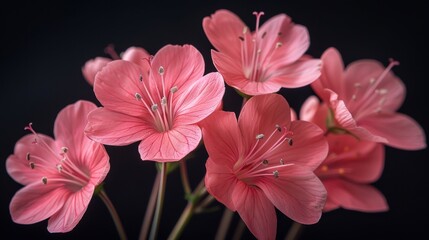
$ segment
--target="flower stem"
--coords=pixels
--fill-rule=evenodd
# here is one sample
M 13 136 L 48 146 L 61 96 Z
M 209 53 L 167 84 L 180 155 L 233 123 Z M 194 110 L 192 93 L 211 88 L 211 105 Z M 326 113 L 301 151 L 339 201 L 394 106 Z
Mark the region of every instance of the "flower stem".
M 236 228 L 232 239 L 235 240 L 240 240 L 242 236 L 244 231 L 246 228 L 246 226 L 243 220 L 240 217 L 238 224 Z
M 116 227 L 121 240 L 125 240 L 128 238 L 127 237 L 120 219 L 118 214 L 112 203 L 103 188 L 98 193 L 98 195 L 102 200 L 108 209 L 111 215 Z
M 227 232 L 233 217 L 233 212 L 227 208 L 225 206 L 225 209 L 220 222 L 216 235 L 215 240 L 220 240 L 225 239 Z
M 153 220 L 150 234 L 149 239 L 152 240 L 156 239 L 157 234 L 158 232 L 160 221 L 160 216 L 161 218 L 163 204 L 165 192 L 167 174 L 167 170 L 166 163 L 163 162 L 161 165 L 160 176 L 160 180 L 157 199 L 155 213 Z
M 300 233 L 302 232 L 304 225 L 301 224 L 297 222 L 294 222 L 288 232 L 285 238 L 285 240 L 297 240 L 299 236 Z
M 155 206 L 156 201 L 158 193 L 158 189 L 160 184 L 160 178 L 161 176 L 159 172 L 158 172 L 155 179 L 152 189 L 151 195 L 147 206 L 145 215 L 140 234 L 139 239 L 141 240 L 145 240 L 147 237 L 149 230 L 151 220 L 154 212 Z
M 190 194 L 191 194 L 191 189 L 188 177 L 186 165 L 186 159 L 182 159 L 179 164 L 180 166 L 180 170 L 182 183 L 185 193 L 186 196 Z

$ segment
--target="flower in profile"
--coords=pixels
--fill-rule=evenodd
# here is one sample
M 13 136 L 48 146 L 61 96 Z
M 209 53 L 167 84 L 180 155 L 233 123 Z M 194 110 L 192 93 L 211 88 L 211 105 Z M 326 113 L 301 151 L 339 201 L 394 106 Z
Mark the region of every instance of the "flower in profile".
M 251 232 L 259 239 L 275 239 L 277 222 L 275 207 L 283 213 L 295 221 L 304 224 L 315 224 L 320 218 L 326 198 L 326 191 L 318 177 L 313 172 L 325 158 L 328 150 L 328 146 L 321 129 L 313 123 L 302 121 L 291 121 L 291 113 L 288 103 L 280 94 L 269 94 L 251 97 L 243 107 L 238 120 L 233 112 L 217 111 L 204 121 L 203 132 L 204 142 L 209 155 L 206 166 L 205 184 L 208 192 L 232 211 L 237 211 Z
M 110 168 L 109 157 L 103 145 L 92 141 L 84 135 L 87 114 L 97 107 L 93 103 L 82 100 L 68 106 L 59 112 L 55 122 L 54 129 L 55 139 L 35 132 L 30 124 L 26 128 L 34 134 L 29 134 L 23 137 L 16 143 L 14 153 L 7 158 L 6 167 L 8 174 L 16 181 L 25 186 L 16 193 L 10 202 L 10 211 L 13 221 L 20 224 L 32 224 L 49 218 L 48 225 L 48 232 L 69 232 L 78 224 L 86 210 L 96 187 L 104 180 Z
M 350 135 L 341 135 L 331 134 L 326 137 L 329 145 L 329 152 L 327 157 L 321 165 L 316 169 L 315 173 L 322 181 L 327 191 L 327 200 L 324 209 L 325 212 L 340 208 L 364 212 L 376 212 L 387 211 L 389 207 L 385 198 L 381 192 L 371 185 L 380 178 L 384 167 L 384 146 L 380 143 L 364 141 L 360 141 Z M 307 99 L 302 106 L 300 116 L 302 120 L 313 122 L 319 125 L 322 129 L 326 128 L 323 121 L 329 113 L 329 110 L 325 103 L 319 104 L 318 99 L 314 96 Z
M 198 50 L 190 45 L 179 46 L 167 45 L 158 51 L 156 55 L 142 62 L 138 65 L 132 62 L 123 60 L 117 60 L 108 64 L 97 74 L 94 86 L 95 95 L 104 107 L 92 111 L 88 117 L 88 124 L 85 131 L 90 138 L 104 144 L 113 145 L 125 145 L 140 141 L 139 152 L 142 160 L 152 160 L 160 162 L 178 161 L 190 152 L 195 149 L 201 139 L 201 129 L 197 124 L 209 115 L 217 108 L 223 97 L 225 88 L 222 76 L 216 72 L 204 75 L 204 59 Z
M 320 74 L 320 60 L 303 56 L 310 44 L 308 31 L 304 26 L 293 23 L 288 15 L 282 14 L 276 15 L 259 27 L 261 17 L 265 13 L 259 12 L 252 13 L 256 16 L 256 30 L 252 33 L 238 16 L 228 10 L 222 9 L 203 19 L 203 29 L 208 39 L 217 50 L 212 50 L 212 57 L 214 65 L 223 76 L 227 84 L 248 95 L 257 95 L 277 92 L 281 87 L 290 88 L 302 87 L 309 84 L 318 78 Z
M 111 58 L 103 57 L 96 57 L 87 61 L 84 65 L 81 70 L 84 77 L 87 82 L 92 86 L 94 85 L 95 75 L 106 65 L 111 61 L 120 59 L 136 63 L 137 64 L 150 56 L 145 49 L 138 47 L 133 47 L 135 46 L 130 47 L 124 52 L 119 56 L 114 50 L 112 45 L 106 46 L 105 52 L 111 55 Z
M 393 66 L 398 65 L 398 62 L 391 60 L 390 64 L 385 68 L 380 62 L 373 60 L 359 60 L 351 63 L 344 69 L 343 61 L 339 52 L 334 48 L 329 48 L 323 54 L 321 58 L 323 63 L 322 73 L 319 79 L 311 84 L 312 88 L 317 94 L 321 98 L 327 103 L 332 112 L 332 116 L 328 128 L 334 132 L 343 132 L 351 134 L 361 140 L 371 141 L 384 143 L 392 147 L 408 150 L 418 150 L 426 147 L 426 143 L 424 131 L 416 121 L 407 115 L 396 112 L 402 104 L 405 98 L 405 87 L 401 80 L 391 72 Z

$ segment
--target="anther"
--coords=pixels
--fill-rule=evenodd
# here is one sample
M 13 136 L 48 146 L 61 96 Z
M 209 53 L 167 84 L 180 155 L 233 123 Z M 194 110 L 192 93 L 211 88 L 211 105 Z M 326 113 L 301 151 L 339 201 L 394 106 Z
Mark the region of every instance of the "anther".
M 264 38 L 266 36 L 267 32 L 264 32 L 261 37 L 262 38 Z
M 268 160 L 266 159 L 265 158 L 262 162 L 263 165 L 268 165 Z
M 244 42 L 244 38 L 241 36 L 237 37 L 242 41 Z
M 242 31 L 243 35 L 247 33 L 248 29 L 246 26 L 245 26 Z
M 142 74 L 140 74 L 139 79 L 140 83 L 141 82 L 143 81 L 143 77 Z
M 277 178 L 279 177 L 279 173 L 278 170 L 274 170 L 276 171 L 273 171 L 273 175 L 276 179 Z
M 167 100 L 165 96 L 161 98 L 161 105 L 165 106 L 167 104 Z
M 158 109 L 158 105 L 157 104 L 153 104 L 151 107 L 152 111 L 156 111 Z
M 291 146 L 293 145 L 293 139 L 292 138 L 288 138 L 287 141 L 290 147 Z
M 46 185 L 48 180 L 47 177 L 42 177 L 42 181 L 44 185 L 45 184 Z
M 135 93 L 135 98 L 139 101 L 141 101 L 142 97 L 139 93 Z
M 66 153 L 68 152 L 68 148 L 66 147 L 62 147 L 61 150 L 61 152 L 65 154 Z
M 160 75 L 163 75 L 165 71 L 163 67 L 164 66 L 160 66 L 158 72 Z
M 282 46 L 283 44 L 281 42 L 277 42 L 276 44 L 276 48 L 278 48 Z
M 171 88 L 170 91 L 172 93 L 174 93 L 178 91 L 178 87 L 176 86 L 175 86 Z
M 30 159 L 30 153 L 28 151 L 26 155 L 26 160 L 29 161 Z
M 61 164 L 57 164 L 56 167 L 59 173 L 62 173 L 60 172 L 64 169 L 63 168 Z
M 280 159 L 280 164 L 282 165 L 286 164 L 285 163 L 283 159 Z
M 264 134 L 258 134 L 257 136 L 256 134 L 256 139 L 259 139 L 257 140 L 264 138 Z
M 279 126 L 281 125 L 276 124 L 275 127 L 280 133 L 282 130 L 283 129 Z
M 35 163 L 34 162 L 30 162 L 29 165 L 31 169 L 34 169 L 35 167 Z

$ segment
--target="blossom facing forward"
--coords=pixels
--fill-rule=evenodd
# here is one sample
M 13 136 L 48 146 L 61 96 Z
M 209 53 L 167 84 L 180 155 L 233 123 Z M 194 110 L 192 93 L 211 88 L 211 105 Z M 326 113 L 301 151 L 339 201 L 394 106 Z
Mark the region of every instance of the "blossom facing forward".
M 203 130 L 204 142 L 209 155 L 206 165 L 205 184 L 208 192 L 232 211 L 237 211 L 251 232 L 259 239 L 275 239 L 277 222 L 275 207 L 293 220 L 303 224 L 315 224 L 320 218 L 326 198 L 326 191 L 320 180 L 313 172 L 325 158 L 328 150 L 328 146 L 321 129 L 313 123 L 302 121 L 291 121 L 291 113 L 288 103 L 281 95 L 275 94 L 253 96 L 243 107 L 238 119 L 233 112 L 217 111 L 204 121 Z
M 137 64 L 133 62 L 122 60 L 113 61 L 106 65 L 96 76 L 94 87 L 95 94 L 103 107 L 92 111 L 88 117 L 88 124 L 85 130 L 86 134 L 94 140 L 109 145 L 125 145 L 140 141 L 139 152 L 142 160 L 152 160 L 160 162 L 178 161 L 190 152 L 195 149 L 201 139 L 201 130 L 198 123 L 212 113 L 219 105 L 222 100 L 225 88 L 222 76 L 216 72 L 204 75 L 204 60 L 200 52 L 194 47 L 190 45 L 167 45 L 161 49 L 152 57 L 141 61 Z
M 400 63 L 392 60 L 386 68 L 379 62 L 374 60 L 360 60 L 353 62 L 344 68 L 342 57 L 336 48 L 329 48 L 323 54 L 321 58 L 323 63 L 322 73 L 319 79 L 311 84 L 312 88 L 323 101 L 327 103 L 332 111 L 334 120 L 331 127 L 337 130 L 339 129 L 352 135 L 362 140 L 384 143 L 392 147 L 408 150 L 418 150 L 426 147 L 425 133 L 422 128 L 415 120 L 408 116 L 397 112 L 405 98 L 405 87 L 401 80 L 391 72 L 392 67 Z
M 387 211 L 389 207 L 383 194 L 371 184 L 378 180 L 383 172 L 385 155 L 383 144 L 374 142 L 360 141 L 350 135 L 344 134 L 340 135 L 336 134 L 330 134 L 326 136 L 329 146 L 329 152 L 327 157 L 319 167 L 315 171 L 316 175 L 321 179 L 327 191 L 327 200 L 323 211 L 327 212 L 339 208 L 363 212 L 378 212 Z M 307 99 L 302 106 L 299 119 L 315 123 L 326 131 L 325 121 L 330 111 L 325 103 L 320 103 L 316 97 L 312 96 Z
M 303 57 L 310 44 L 308 31 L 304 26 L 293 23 L 287 14 L 280 14 L 271 18 L 259 27 L 261 17 L 264 12 L 254 12 L 256 19 L 256 29 L 252 33 L 237 15 L 225 9 L 222 9 L 203 19 L 203 29 L 208 39 L 217 50 L 212 50 L 211 54 L 214 65 L 223 76 L 227 84 L 248 95 L 258 95 L 277 92 L 281 87 L 288 88 L 298 88 L 309 84 L 318 78 L 320 74 L 320 60 Z
M 14 222 L 21 224 L 32 224 L 49 218 L 48 225 L 48 232 L 69 232 L 76 226 L 83 216 L 93 195 L 95 187 L 104 180 L 110 168 L 109 157 L 103 145 L 91 140 L 84 135 L 84 130 L 88 113 L 96 108 L 95 104 L 81 100 L 62 109 L 55 120 L 54 131 L 55 139 L 35 132 L 31 124 L 26 128 L 34 134 L 29 134 L 23 137 L 16 143 L 14 153 L 7 158 L 6 167 L 8 174 L 16 181 L 25 186 L 16 193 L 10 203 L 10 213 Z

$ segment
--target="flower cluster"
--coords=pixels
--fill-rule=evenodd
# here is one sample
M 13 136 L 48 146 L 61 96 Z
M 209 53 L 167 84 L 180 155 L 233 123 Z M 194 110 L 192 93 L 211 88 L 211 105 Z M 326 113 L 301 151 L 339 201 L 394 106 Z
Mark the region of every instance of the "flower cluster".
M 222 9 L 202 19 L 202 27 L 213 48 L 211 58 L 217 72 L 205 73 L 205 63 L 201 52 L 192 45 L 166 45 L 152 55 L 142 48 L 134 46 L 117 55 L 112 46 L 105 48 L 112 58 L 99 57 L 89 60 L 82 68 L 82 75 L 92 87 L 101 107 L 83 99 L 67 106 L 59 112 L 54 125 L 54 138 L 36 132 L 31 123 L 25 128 L 31 132 L 16 143 L 14 153 L 7 158 L 6 167 L 9 175 L 24 187 L 15 194 L 10 203 L 10 213 L 14 222 L 21 224 L 31 224 L 48 219 L 48 232 L 71 232 L 84 214 L 93 195 L 100 196 L 110 210 L 121 239 L 127 238 L 121 222 L 102 184 L 110 169 L 109 156 L 104 146 L 123 146 L 138 142 L 138 150 L 141 160 L 155 162 L 159 169 L 154 186 L 155 192 L 150 199 L 140 238 L 156 239 L 160 224 L 167 174 L 177 166 L 180 170 L 188 204 L 169 237 L 177 240 L 194 212 L 204 211 L 213 200 L 225 205 L 227 211 L 236 212 L 253 235 L 259 239 L 275 239 L 277 232 L 276 209 L 298 224 L 316 224 L 325 212 L 340 208 L 364 212 L 388 211 L 389 207 L 383 194 L 372 185 L 382 175 L 385 157 L 384 146 L 407 150 L 417 150 L 426 148 L 425 134 L 420 125 L 409 116 L 397 112 L 405 98 L 405 85 L 391 69 L 400 63 L 392 59 L 387 66 L 372 59 L 357 60 L 345 67 L 340 52 L 333 47 L 326 49 L 319 59 L 306 54 L 310 43 L 307 27 L 295 23 L 285 14 L 279 14 L 261 23 L 265 12 L 255 12 L 256 26 L 253 31 L 233 12 Z M 187 157 L 200 147 L 204 147 L 208 155 L 205 166 L 205 176 L 193 191 L 190 186 L 186 168 Z M 277 92 L 282 88 L 298 88 L 310 85 L 316 95 L 308 97 L 298 113 L 290 107 L 287 99 Z M 241 111 L 237 114 L 222 109 L 229 103 L 222 101 L 227 87 L 235 89 L 243 98 Z

